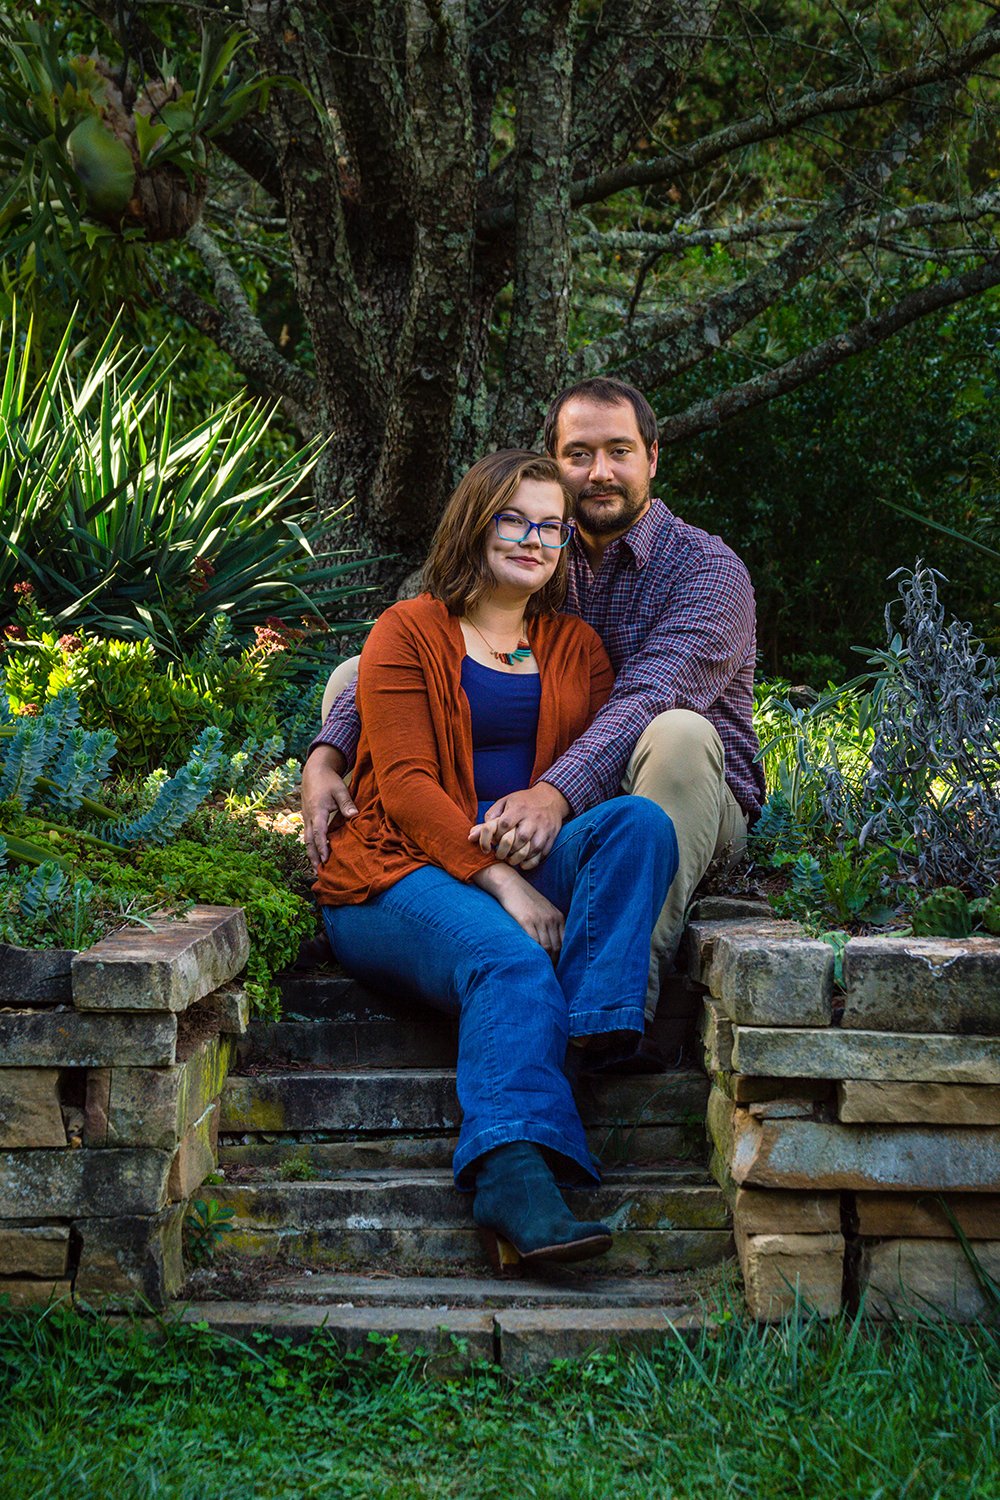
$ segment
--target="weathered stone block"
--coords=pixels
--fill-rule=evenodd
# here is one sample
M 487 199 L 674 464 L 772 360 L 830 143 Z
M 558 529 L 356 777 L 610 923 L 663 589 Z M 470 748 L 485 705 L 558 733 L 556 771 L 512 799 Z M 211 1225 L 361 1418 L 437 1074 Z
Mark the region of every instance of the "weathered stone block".
M 0 1223 L 0 1275 L 18 1275 L 48 1278 L 60 1278 L 66 1273 L 68 1258 L 69 1226 L 57 1224 L 25 1224 L 6 1221 Z
M 719 1072 L 729 1073 L 732 1068 L 732 1055 L 734 1038 L 732 1024 L 718 1001 L 705 999 L 700 1031 L 704 1052 L 705 1069 L 710 1075 Z
M 810 1099 L 814 1102 L 835 1105 L 835 1085 L 834 1081 L 792 1077 L 782 1078 L 761 1077 L 721 1071 L 715 1071 L 712 1076 L 714 1085 L 735 1102 L 745 1104 L 760 1103 L 783 1097 L 799 1099 Z
M 72 997 L 71 978 L 71 962 L 74 955 L 73 950 L 51 949 L 25 949 L 12 945 L 0 944 L 0 1005 L 22 1007 L 70 1002 Z
M 824 1026 L 831 1022 L 833 991 L 834 955 L 831 945 L 803 937 L 785 936 L 778 938 L 747 933 L 730 935 L 720 934 L 715 938 L 710 975 L 710 987 L 730 1019 L 744 1024 L 783 1027 Z
M 182 1226 L 186 1205 L 176 1205 L 154 1215 L 83 1219 L 73 1226 L 81 1238 L 81 1254 L 75 1281 L 76 1297 L 129 1302 L 140 1297 L 155 1307 L 161 1307 L 176 1293 L 184 1278 L 181 1242 Z
M 164 1069 L 112 1068 L 109 1100 L 107 1142 L 111 1146 L 150 1145 L 171 1150 L 222 1092 L 235 1050 L 235 1043 L 230 1037 L 212 1037 L 197 1045 L 185 1062 Z
M 958 1084 L 918 1083 L 892 1083 L 846 1080 L 838 1083 L 838 1117 L 845 1123 L 903 1123 L 987 1126 L 1000 1125 L 1000 1087 Z
M 759 1321 L 778 1320 L 799 1306 L 825 1317 L 835 1316 L 841 1308 L 845 1241 L 841 1233 L 737 1235 L 737 1247 L 748 1309 L 752 1317 Z
M 164 1205 L 171 1153 L 149 1149 L 109 1150 L 83 1148 L 76 1150 L 25 1150 L 0 1153 L 0 1218 L 35 1219 L 42 1217 L 95 1217 L 156 1212 Z
M 158 1066 L 174 1062 L 177 1028 L 176 1016 L 168 1013 L 88 1015 L 65 1009 L 0 1013 L 0 1067 L 100 1067 L 120 1065 Z
M 1000 1038 L 929 1034 L 897 1034 L 829 1028 L 820 1029 L 758 1028 L 738 1025 L 734 1028 L 733 1069 L 744 1074 L 779 1077 L 804 1076 L 843 1080 L 1000 1084 Z
M 172 1161 L 168 1185 L 168 1196 L 171 1202 L 186 1200 L 197 1192 L 206 1176 L 215 1170 L 217 1157 L 219 1106 L 217 1101 L 209 1107 L 204 1114 L 186 1133 L 180 1141 Z
M 968 1238 L 1000 1241 L 1000 1195 L 978 1194 L 927 1193 L 922 1195 L 866 1192 L 855 1194 L 854 1211 L 857 1235 L 867 1238 L 922 1238 L 943 1239 L 956 1238 L 946 1207 Z
M 776 920 L 774 910 L 766 900 L 748 897 L 720 895 L 700 897 L 691 911 L 691 920 L 698 922 L 724 921 L 761 922 L 772 923 Z
M 722 937 L 733 938 L 744 935 L 751 939 L 801 936 L 801 929 L 798 924 L 774 918 L 740 918 L 728 920 L 708 919 L 698 916 L 689 922 L 685 935 L 688 957 L 688 973 L 691 980 L 715 990 L 715 981 L 713 971 L 716 946 Z
M 728 1156 L 732 1176 L 736 1183 L 778 1188 L 812 1189 L 1000 1191 L 1000 1129 L 899 1126 L 852 1126 L 809 1120 L 756 1120 L 739 1107 L 732 1112 Z
M 72 1292 L 72 1284 L 69 1280 L 53 1279 L 21 1279 L 0 1277 L 0 1298 L 7 1297 L 13 1308 L 45 1306 L 69 1299 Z
M 219 1031 L 227 1035 L 242 1036 L 246 1033 L 249 1024 L 250 1008 L 250 999 L 245 989 L 237 983 L 225 984 L 198 1002 L 198 1008 L 213 1017 Z
M 64 1147 L 68 1143 L 58 1096 L 59 1073 L 57 1069 L 7 1069 L 0 1069 L 0 1147 L 9 1148 L 34 1147 Z
M 860 1268 L 861 1286 L 867 1289 L 866 1306 L 868 1312 L 881 1317 L 945 1317 L 958 1322 L 998 1322 L 997 1306 L 982 1287 L 960 1244 L 955 1240 L 901 1239 L 869 1244 L 863 1250 Z M 982 1269 L 995 1280 L 1000 1280 L 1000 1243 L 979 1241 L 974 1251 Z
M 250 950 L 244 913 L 240 908 L 196 906 L 180 920 L 153 923 L 151 929 L 123 928 L 73 959 L 73 996 L 76 1009 L 83 1011 L 181 1011 L 232 979 L 244 967 Z
M 896 937 L 853 938 L 846 946 L 844 957 L 844 1028 L 901 1032 L 952 1032 L 992 1036 L 1000 1035 L 1000 939 L 975 934 L 963 939 Z
M 741 1187 L 735 1189 L 732 1199 L 734 1229 L 741 1234 L 770 1235 L 841 1233 L 841 1194 L 834 1192 L 817 1193 L 781 1191 Z
M 83 1139 L 86 1146 L 101 1147 L 107 1144 L 108 1118 L 112 1072 L 111 1068 L 88 1069 L 86 1084 Z
M 500 1310 L 495 1315 L 501 1362 L 506 1374 L 522 1376 L 543 1371 L 557 1359 L 579 1359 L 596 1352 L 606 1353 L 619 1348 L 648 1353 L 668 1342 L 674 1343 L 677 1334 L 698 1330 L 701 1315 L 693 1309 L 666 1306 L 661 1308 L 539 1308 Z

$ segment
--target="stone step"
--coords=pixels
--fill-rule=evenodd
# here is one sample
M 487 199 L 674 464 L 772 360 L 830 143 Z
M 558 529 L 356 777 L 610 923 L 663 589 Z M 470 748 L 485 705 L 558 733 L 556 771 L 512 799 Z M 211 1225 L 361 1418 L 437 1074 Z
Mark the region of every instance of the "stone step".
M 351 1133 L 428 1132 L 445 1135 L 458 1129 L 460 1115 L 452 1069 L 364 1069 L 282 1071 L 229 1077 L 223 1094 L 220 1130 L 224 1135 L 326 1131 Z M 708 1093 L 707 1077 L 693 1069 L 633 1078 L 615 1077 L 582 1080 L 576 1095 L 585 1125 L 613 1127 L 695 1124 L 704 1119 Z
M 465 1271 L 481 1275 L 489 1271 L 489 1262 L 478 1233 L 471 1223 L 466 1227 L 435 1227 L 428 1229 L 346 1229 L 340 1226 L 254 1228 L 237 1225 L 226 1237 L 227 1254 L 290 1263 L 303 1267 L 364 1271 L 398 1275 L 454 1274 Z M 731 1232 L 720 1229 L 631 1230 L 616 1236 L 611 1250 L 597 1260 L 581 1263 L 581 1276 L 617 1274 L 632 1276 L 696 1270 L 720 1264 L 734 1255 Z
M 419 1276 L 368 1275 L 347 1273 L 291 1272 L 276 1276 L 256 1294 L 262 1303 L 304 1303 L 329 1307 L 425 1308 L 429 1309 L 575 1307 L 587 1309 L 642 1307 L 660 1308 L 687 1304 L 706 1288 L 704 1273 L 665 1273 L 644 1278 L 595 1274 L 582 1277 L 580 1265 L 552 1265 L 544 1273 L 536 1272 L 531 1277 Z M 232 1276 L 198 1273 L 191 1279 L 195 1298 L 202 1284 L 225 1286 Z
M 345 1174 L 332 1180 L 303 1182 L 266 1180 L 232 1182 L 212 1189 L 214 1198 L 235 1210 L 235 1223 L 248 1227 L 271 1228 L 292 1225 L 302 1229 L 324 1226 L 360 1229 L 417 1229 L 430 1226 L 467 1227 L 471 1224 L 471 1194 L 456 1191 L 450 1172 L 412 1170 L 407 1172 L 376 1171 Z M 615 1229 L 727 1229 L 728 1213 L 721 1190 L 696 1169 L 682 1168 L 665 1171 L 629 1171 L 608 1173 L 599 1187 L 587 1190 L 567 1190 L 564 1197 L 578 1217 L 603 1218 Z
M 240 1066 L 274 1065 L 285 1061 L 322 1066 L 420 1067 L 454 1066 L 457 1050 L 457 1021 L 403 996 L 371 991 L 336 970 L 279 975 L 285 1021 L 254 1023 L 240 1043 Z M 701 1011 L 702 990 L 678 975 L 665 986 L 657 1016 L 648 1033 L 672 1065 L 695 1051 L 697 1018 Z
M 257 1331 L 300 1344 L 320 1330 L 346 1351 L 363 1352 L 376 1359 L 382 1340 L 392 1337 L 399 1352 L 424 1355 L 426 1376 L 451 1379 L 482 1361 L 492 1362 L 511 1375 L 528 1375 L 545 1369 L 556 1359 L 581 1358 L 591 1353 L 625 1349 L 646 1354 L 665 1342 L 696 1337 L 706 1318 L 701 1308 L 680 1303 L 646 1307 L 560 1306 L 489 1309 L 458 1306 L 332 1306 L 327 1303 L 222 1302 L 204 1301 L 176 1306 L 178 1321 L 205 1324 L 242 1342 Z
M 357 1169 L 450 1168 L 457 1142 L 457 1134 L 390 1135 L 364 1138 L 334 1138 L 332 1133 L 305 1131 L 277 1138 L 272 1134 L 222 1137 L 217 1157 L 221 1167 L 265 1169 L 281 1179 L 311 1175 L 326 1178 Z M 628 1165 L 662 1166 L 672 1162 L 706 1162 L 706 1136 L 703 1122 L 698 1118 L 687 1124 L 654 1126 L 600 1125 L 587 1131 L 588 1147 L 605 1169 Z
M 468 1266 L 484 1269 L 488 1262 L 471 1215 L 471 1195 L 455 1192 L 449 1172 L 412 1171 L 408 1172 L 358 1172 L 323 1182 L 240 1181 L 213 1188 L 212 1197 L 235 1212 L 225 1246 L 230 1253 L 298 1262 L 303 1265 L 426 1274 Z M 614 1248 L 595 1265 L 599 1272 L 651 1273 L 684 1270 L 715 1264 L 731 1253 L 728 1212 L 721 1191 L 694 1168 L 610 1173 L 598 1189 L 566 1193 L 567 1202 L 578 1216 L 604 1218 L 616 1232 Z

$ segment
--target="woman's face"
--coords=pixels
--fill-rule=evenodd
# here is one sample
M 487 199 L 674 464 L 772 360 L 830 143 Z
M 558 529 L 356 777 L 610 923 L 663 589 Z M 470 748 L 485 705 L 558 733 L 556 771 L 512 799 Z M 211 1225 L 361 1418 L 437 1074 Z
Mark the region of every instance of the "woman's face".
M 527 596 L 536 592 L 546 584 L 555 572 L 561 553 L 559 548 L 542 544 L 537 530 L 530 530 L 522 541 L 506 540 L 498 534 L 496 524 L 491 522 L 485 538 L 485 558 L 497 591 L 503 594 Z M 520 484 L 511 499 L 502 509 L 502 516 L 518 517 L 526 523 L 559 523 L 564 521 L 566 505 L 562 487 L 551 481 L 524 479 Z M 506 529 L 514 536 L 517 529 L 513 522 Z

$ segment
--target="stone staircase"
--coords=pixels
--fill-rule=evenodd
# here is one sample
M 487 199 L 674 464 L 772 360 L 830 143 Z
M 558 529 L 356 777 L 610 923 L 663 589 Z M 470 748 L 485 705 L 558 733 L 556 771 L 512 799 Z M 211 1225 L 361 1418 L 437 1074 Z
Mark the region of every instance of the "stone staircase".
M 391 998 L 373 996 L 342 976 L 288 976 L 282 1023 L 253 1023 L 239 1045 L 237 1066 L 225 1085 L 219 1129 L 219 1165 L 224 1181 L 203 1191 L 235 1212 L 218 1269 L 194 1275 L 185 1315 L 233 1330 L 262 1325 L 296 1335 L 325 1322 L 346 1345 L 359 1345 L 375 1330 L 424 1348 L 459 1334 L 470 1357 L 498 1358 L 506 1336 L 510 1368 L 623 1341 L 635 1346 L 665 1335 L 665 1322 L 691 1322 L 690 1308 L 732 1249 L 729 1215 L 721 1191 L 708 1174 L 705 1123 L 708 1080 L 692 1059 L 701 992 L 679 979 L 665 997 L 652 1036 L 676 1066 L 660 1074 L 582 1079 L 577 1094 L 591 1146 L 606 1170 L 599 1190 L 566 1195 L 576 1213 L 605 1218 L 616 1231 L 610 1255 L 545 1274 L 501 1279 L 492 1272 L 471 1217 L 471 1196 L 455 1192 L 449 1170 L 460 1118 L 455 1091 L 456 1031 L 450 1019 Z

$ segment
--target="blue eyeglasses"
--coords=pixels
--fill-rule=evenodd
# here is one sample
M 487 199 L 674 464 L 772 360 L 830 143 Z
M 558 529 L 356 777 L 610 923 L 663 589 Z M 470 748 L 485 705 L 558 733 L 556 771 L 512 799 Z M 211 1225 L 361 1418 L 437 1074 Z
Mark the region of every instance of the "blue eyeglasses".
M 547 521 L 540 523 L 531 522 L 516 513 L 502 512 L 496 513 L 493 517 L 498 537 L 503 540 L 516 543 L 526 541 L 532 530 L 536 530 L 542 547 L 560 549 L 566 546 L 573 534 L 574 528 L 571 524 L 564 522 Z

